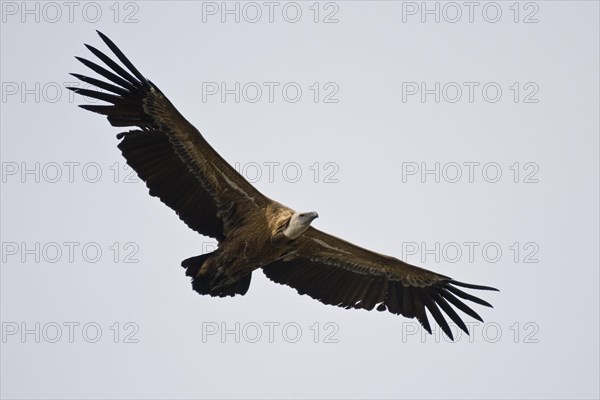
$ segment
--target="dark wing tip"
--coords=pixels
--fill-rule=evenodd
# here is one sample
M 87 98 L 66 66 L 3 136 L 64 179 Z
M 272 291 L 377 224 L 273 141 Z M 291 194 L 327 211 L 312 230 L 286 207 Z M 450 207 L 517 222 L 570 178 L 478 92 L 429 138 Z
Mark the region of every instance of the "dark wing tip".
M 97 34 L 104 40 L 108 40 L 110 41 L 110 39 L 108 39 L 108 37 L 99 30 L 96 30 Z
M 499 292 L 499 289 L 492 287 L 488 286 L 469 284 L 451 279 L 447 282 L 457 286 L 458 286 L 466 288 L 480 290 L 495 291 Z
M 88 44 L 84 43 L 84 46 L 93 53 L 95 52 L 93 51 L 99 51 L 96 48 Z
M 113 41 L 104 34 L 98 30 L 96 31 L 103 41 L 109 48 L 117 57 L 129 70 L 136 77 L 140 80 L 140 82 L 146 86 L 150 86 L 149 82 L 135 67 L 131 62 L 124 54 L 116 45 Z
M 421 325 L 430 335 L 432 334 L 432 330 L 429 322 L 426 316 L 424 317 L 426 318 L 422 319 L 417 318 L 418 321 Z
M 474 296 L 459 289 L 449 284 L 446 284 L 445 287 L 447 290 L 460 297 L 463 299 L 468 300 L 481 305 L 488 307 L 493 308 L 491 304 L 486 301 L 481 299 L 481 298 Z

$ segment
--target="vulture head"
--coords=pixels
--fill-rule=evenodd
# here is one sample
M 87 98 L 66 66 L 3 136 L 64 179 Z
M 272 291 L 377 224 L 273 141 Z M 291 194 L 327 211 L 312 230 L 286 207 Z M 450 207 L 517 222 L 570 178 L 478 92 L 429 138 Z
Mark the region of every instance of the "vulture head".
M 283 231 L 283 234 L 289 239 L 296 239 L 308 229 L 312 221 L 318 217 L 318 212 L 295 212 L 291 217 L 286 227 Z

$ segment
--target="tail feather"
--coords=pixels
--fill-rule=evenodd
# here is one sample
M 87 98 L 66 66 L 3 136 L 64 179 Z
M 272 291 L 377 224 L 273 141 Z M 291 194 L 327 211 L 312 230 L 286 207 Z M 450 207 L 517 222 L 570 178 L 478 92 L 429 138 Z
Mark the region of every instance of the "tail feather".
M 251 280 L 251 273 L 248 274 L 233 282 L 229 282 L 230 278 L 221 271 L 212 271 L 208 270 L 199 275 L 197 274 L 204 263 L 213 253 L 208 253 L 183 260 L 181 266 L 186 269 L 186 275 L 192 277 L 192 287 L 198 294 L 222 297 L 230 296 L 234 296 L 238 294 L 243 295 L 248 291 Z

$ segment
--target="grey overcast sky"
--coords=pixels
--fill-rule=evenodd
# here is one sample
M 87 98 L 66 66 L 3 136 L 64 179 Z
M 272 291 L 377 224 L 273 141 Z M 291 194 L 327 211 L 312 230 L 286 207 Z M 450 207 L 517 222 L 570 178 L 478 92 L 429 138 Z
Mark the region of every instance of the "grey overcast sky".
M 1 220 L 1 397 L 16 398 L 599 398 L 599 336 L 599 5 L 596 1 L 472 2 L 202 2 L 198 1 L 54 2 L 1 2 L 1 159 L 2 163 Z M 117 132 L 104 118 L 75 107 L 90 101 L 76 98 L 63 87 L 75 81 L 68 72 L 93 74 L 73 57 L 94 58 L 82 43 L 107 50 L 94 30 L 98 29 L 111 37 L 140 70 L 159 87 L 226 160 L 238 168 L 261 192 L 297 210 L 317 210 L 320 215 L 314 226 L 376 251 L 392 255 L 463 281 L 498 287 L 501 292 L 481 294 L 495 309 L 476 307 L 486 324 L 466 318 L 473 331 L 452 344 L 439 334 L 424 335 L 416 322 L 392 314 L 341 309 L 325 305 L 268 280 L 257 270 L 248 293 L 243 297 L 217 299 L 196 295 L 179 264 L 183 259 L 212 250 L 215 242 L 190 230 L 134 176 L 117 149 Z

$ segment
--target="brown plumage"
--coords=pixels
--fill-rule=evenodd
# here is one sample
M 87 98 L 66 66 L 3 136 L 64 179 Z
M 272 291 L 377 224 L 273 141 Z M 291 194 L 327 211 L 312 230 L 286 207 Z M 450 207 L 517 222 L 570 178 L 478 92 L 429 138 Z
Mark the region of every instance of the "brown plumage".
M 453 335 L 442 311 L 467 334 L 467 328 L 455 308 L 476 319 L 482 320 L 463 300 L 491 307 L 488 303 L 457 288 L 496 290 L 490 287 L 466 284 L 447 277 L 359 247 L 311 227 L 310 222 L 317 217 L 317 213 L 298 213 L 264 196 L 229 165 L 206 141 L 197 129 L 184 118 L 157 87 L 140 73 L 109 38 L 98 31 L 101 38 L 125 68 L 92 46 L 86 45 L 109 69 L 84 59 L 77 59 L 110 82 L 72 73 L 77 78 L 102 90 L 70 88 L 79 94 L 105 101 L 107 105 L 81 105 L 86 109 L 106 116 L 111 124 L 118 127 L 133 126 L 139 128 L 118 134 L 118 146 L 128 163 L 146 184 L 151 193 L 175 211 L 188 226 L 199 233 L 217 239 L 220 245 L 214 252 L 186 259 L 182 263 L 195 291 L 213 296 L 232 296 L 246 293 L 249 287 L 252 271 L 261 268 L 270 280 L 287 285 L 324 303 L 347 308 L 377 309 L 417 319 L 427 331 L 431 333 L 427 310 L 450 339 Z

